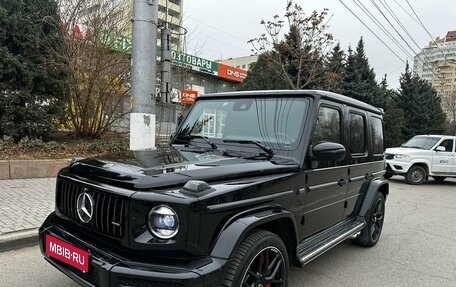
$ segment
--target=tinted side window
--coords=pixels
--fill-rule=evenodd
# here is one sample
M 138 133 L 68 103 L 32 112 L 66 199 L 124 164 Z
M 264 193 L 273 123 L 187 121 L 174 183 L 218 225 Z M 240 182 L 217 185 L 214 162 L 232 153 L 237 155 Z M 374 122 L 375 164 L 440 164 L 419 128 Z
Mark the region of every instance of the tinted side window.
M 373 150 L 373 154 L 383 154 L 384 150 L 383 141 L 383 133 L 382 122 L 381 118 L 371 117 L 371 137 Z
M 366 143 L 365 136 L 366 132 L 365 127 L 365 117 L 359 114 L 350 113 L 349 131 L 350 135 L 350 152 L 353 154 L 364 154 L 366 150 Z
M 333 108 L 325 107 L 320 107 L 319 113 L 316 125 L 314 131 L 312 139 L 313 145 L 323 141 L 335 142 L 336 143 L 341 143 L 341 120 L 340 113 L 337 109 Z

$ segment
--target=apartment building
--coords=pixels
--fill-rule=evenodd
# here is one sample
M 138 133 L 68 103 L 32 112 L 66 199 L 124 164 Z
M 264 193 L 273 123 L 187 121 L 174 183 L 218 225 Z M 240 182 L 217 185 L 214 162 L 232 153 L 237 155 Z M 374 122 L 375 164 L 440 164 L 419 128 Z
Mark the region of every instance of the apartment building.
M 427 47 L 423 48 L 421 52 L 416 55 L 414 59 L 414 73 L 424 79 L 432 83 L 435 72 L 436 67 L 442 64 L 447 63 L 451 63 L 456 62 L 456 31 L 448 31 L 445 37 L 439 38 L 438 36 L 435 41 L 431 41 Z

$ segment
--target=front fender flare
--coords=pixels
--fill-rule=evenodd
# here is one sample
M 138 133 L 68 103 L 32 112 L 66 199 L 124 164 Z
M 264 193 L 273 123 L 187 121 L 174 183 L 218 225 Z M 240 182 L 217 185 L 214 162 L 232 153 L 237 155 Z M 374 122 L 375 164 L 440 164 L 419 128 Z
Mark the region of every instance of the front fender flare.
M 216 258 L 229 259 L 232 253 L 241 243 L 246 236 L 248 232 L 261 225 L 278 220 L 285 219 L 289 219 L 292 223 L 294 228 L 293 232 L 297 243 L 297 227 L 293 215 L 290 211 L 274 208 L 276 209 L 270 209 L 255 211 L 252 213 L 234 218 L 227 223 L 219 234 L 217 239 L 211 252 L 211 256 Z

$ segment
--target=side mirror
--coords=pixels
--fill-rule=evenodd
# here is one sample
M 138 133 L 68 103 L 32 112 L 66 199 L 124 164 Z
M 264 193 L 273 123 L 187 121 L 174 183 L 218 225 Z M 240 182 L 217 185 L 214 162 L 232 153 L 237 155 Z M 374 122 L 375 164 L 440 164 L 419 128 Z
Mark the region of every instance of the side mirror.
M 439 146 L 438 147 L 437 146 L 435 150 L 437 151 L 444 152 L 446 151 L 446 148 L 443 146 Z
M 346 150 L 344 146 L 338 143 L 330 142 L 323 142 L 315 145 L 312 150 L 313 154 L 314 157 L 319 160 L 328 161 L 339 161 L 344 159 L 346 155 Z

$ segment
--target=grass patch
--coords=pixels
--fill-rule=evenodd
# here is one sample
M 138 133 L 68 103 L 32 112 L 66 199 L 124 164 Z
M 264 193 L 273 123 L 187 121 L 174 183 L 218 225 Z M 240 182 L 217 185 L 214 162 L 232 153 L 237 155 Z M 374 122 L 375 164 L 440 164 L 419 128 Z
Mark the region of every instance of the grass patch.
M 23 138 L 18 143 L 14 143 L 12 139 L 6 136 L 0 140 L 0 160 L 40 159 L 63 159 L 75 157 L 88 157 L 110 153 L 125 151 L 129 150 L 129 140 L 126 134 L 109 134 L 100 139 L 83 139 L 77 138 L 67 133 L 59 133 L 51 135 L 47 140 Z

